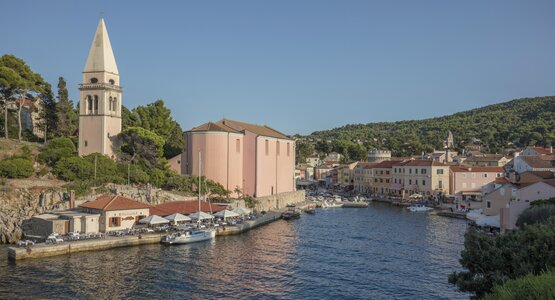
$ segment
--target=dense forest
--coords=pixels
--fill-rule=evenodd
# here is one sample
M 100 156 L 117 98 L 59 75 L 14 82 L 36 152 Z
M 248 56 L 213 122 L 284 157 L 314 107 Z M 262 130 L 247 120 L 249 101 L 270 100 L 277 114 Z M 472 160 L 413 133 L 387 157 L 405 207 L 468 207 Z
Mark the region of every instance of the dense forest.
M 443 143 L 447 137 L 449 130 L 453 133 L 455 141 L 455 150 L 461 150 L 466 144 L 476 142 L 483 146 L 484 151 L 495 153 L 507 148 L 531 145 L 550 146 L 555 144 L 555 96 L 524 98 L 487 106 L 446 116 L 421 120 L 415 120 L 361 124 L 353 124 L 329 130 L 315 132 L 307 136 L 297 136 L 301 140 L 298 146 L 300 162 L 304 159 L 305 154 L 314 150 L 322 154 L 334 151 L 348 155 L 352 152 L 351 159 L 358 159 L 353 144 L 359 144 L 366 150 L 375 148 L 392 150 L 394 155 L 403 156 L 419 154 L 423 151 L 430 151 L 434 149 L 443 149 Z

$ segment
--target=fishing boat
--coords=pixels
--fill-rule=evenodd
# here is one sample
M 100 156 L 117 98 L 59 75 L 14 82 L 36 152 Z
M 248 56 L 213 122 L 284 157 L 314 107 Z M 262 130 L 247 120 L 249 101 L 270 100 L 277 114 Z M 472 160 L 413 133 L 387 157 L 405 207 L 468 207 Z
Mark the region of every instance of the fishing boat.
M 186 244 L 191 243 L 204 241 L 214 239 L 216 235 L 216 231 L 212 229 L 201 229 L 201 222 L 203 218 L 201 210 L 201 164 L 201 154 L 199 151 L 199 174 L 198 178 L 199 182 L 198 208 L 197 221 L 197 229 L 174 233 L 170 234 L 162 238 L 162 243 L 170 245 Z
M 297 219 L 300 218 L 301 211 L 298 209 L 290 209 L 282 213 L 281 217 L 285 220 Z
M 327 206 L 325 207 L 330 208 L 339 208 L 343 207 L 343 203 L 331 202 L 326 202 Z
M 413 204 L 415 205 L 408 206 L 407 209 L 412 212 L 425 212 L 433 210 L 433 208 L 428 207 L 421 204 Z

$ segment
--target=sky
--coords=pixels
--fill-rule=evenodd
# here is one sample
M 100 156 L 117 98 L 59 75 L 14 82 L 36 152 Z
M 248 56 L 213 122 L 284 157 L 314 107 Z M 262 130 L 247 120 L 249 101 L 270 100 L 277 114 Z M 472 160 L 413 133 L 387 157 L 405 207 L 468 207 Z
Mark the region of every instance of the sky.
M 66 79 L 71 100 L 79 101 L 78 85 L 99 19 L 105 19 L 120 74 L 120 84 L 124 87 L 123 103 L 128 109 L 163 99 L 185 131 L 203 123 L 226 118 L 271 126 L 287 134 L 304 134 L 350 124 L 434 117 L 523 97 L 555 95 L 555 17 L 555 1 L 373 1 L 365 0 L 195 1 L 38 1 L 4 1 L 0 6 L 0 54 L 13 54 L 23 59 L 55 87 L 60 75 Z

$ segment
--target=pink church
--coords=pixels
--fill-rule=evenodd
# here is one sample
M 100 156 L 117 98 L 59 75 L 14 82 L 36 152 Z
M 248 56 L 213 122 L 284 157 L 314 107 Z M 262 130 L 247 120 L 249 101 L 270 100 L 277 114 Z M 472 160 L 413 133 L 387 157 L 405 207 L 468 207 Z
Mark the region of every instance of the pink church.
M 216 122 L 209 122 L 194 128 L 186 132 L 187 146 L 187 151 L 184 155 L 181 166 L 183 174 L 198 175 L 199 171 L 199 156 L 201 165 L 201 175 L 218 182 L 231 192 L 234 197 L 238 195 L 233 192 L 237 187 L 246 195 L 257 197 L 262 197 L 295 190 L 294 174 L 295 168 L 295 141 L 282 133 L 267 126 L 251 124 L 226 119 Z

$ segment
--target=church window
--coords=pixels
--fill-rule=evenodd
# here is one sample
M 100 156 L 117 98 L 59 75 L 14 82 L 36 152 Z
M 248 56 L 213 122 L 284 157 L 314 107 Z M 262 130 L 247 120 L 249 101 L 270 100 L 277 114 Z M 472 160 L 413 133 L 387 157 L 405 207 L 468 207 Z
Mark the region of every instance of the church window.
M 112 111 L 113 109 L 113 100 L 111 96 L 109 98 L 109 111 Z
M 240 151 L 240 139 L 236 139 L 236 152 L 239 153 Z
M 92 112 L 93 105 L 92 98 L 90 95 L 88 96 L 87 97 L 87 108 L 89 112 L 90 115 Z
M 111 85 L 114 85 L 115 83 L 116 82 L 112 79 L 110 79 L 109 82 Z
M 276 155 L 280 156 L 278 155 L 280 155 L 280 143 L 278 140 L 276 143 Z
M 290 143 L 287 143 L 287 156 L 290 156 Z
M 85 147 L 89 146 L 88 145 L 88 141 L 86 139 L 84 142 Z
M 97 83 L 98 81 L 98 79 L 93 77 L 93 78 L 90 79 L 90 83 Z
M 97 114 L 98 112 L 98 97 L 96 94 L 94 97 L 94 113 Z
M 113 107 L 113 111 L 116 112 L 117 110 L 117 99 L 115 96 L 113 99 L 113 105 L 112 103 Z
M 265 154 L 268 155 L 269 153 L 269 140 L 265 140 Z

